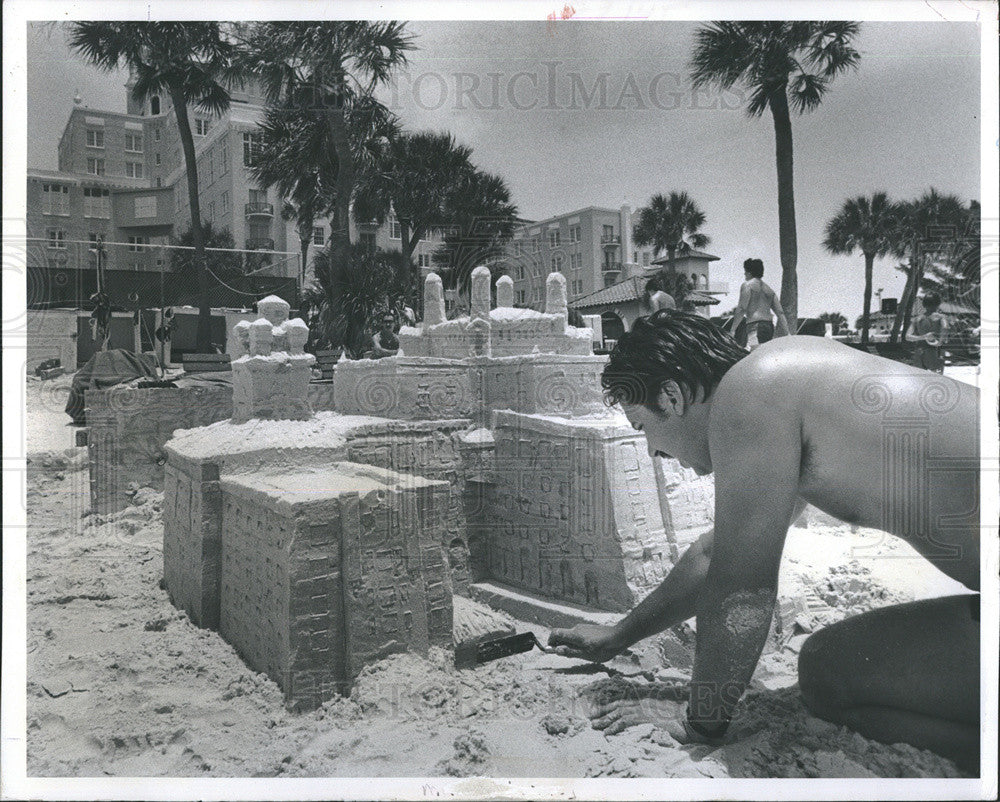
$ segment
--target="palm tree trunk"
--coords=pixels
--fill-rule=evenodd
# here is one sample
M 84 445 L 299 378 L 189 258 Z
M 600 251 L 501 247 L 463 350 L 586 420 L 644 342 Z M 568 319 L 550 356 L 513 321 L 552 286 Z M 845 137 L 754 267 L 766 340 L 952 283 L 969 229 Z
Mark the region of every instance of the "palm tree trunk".
M 305 291 L 305 285 L 307 266 L 307 258 L 312 238 L 311 236 L 305 236 L 304 233 L 300 233 L 300 247 L 301 255 L 299 295 L 301 297 Z
M 185 99 L 180 87 L 171 86 L 169 92 L 176 116 L 177 125 L 185 160 L 195 264 L 199 288 L 199 309 L 196 342 L 197 352 L 208 353 L 212 352 L 211 335 L 211 326 L 210 283 L 207 265 L 203 228 L 201 224 L 197 167 L 192 133 Z
M 782 276 L 780 300 L 791 333 L 796 333 L 798 325 L 797 305 L 797 241 L 794 198 L 793 163 L 793 145 L 791 124 L 785 86 L 769 94 L 769 102 L 774 124 L 777 173 L 779 238 L 780 257 L 782 268 Z
M 337 177 L 335 185 L 336 201 L 336 221 L 331 232 L 331 262 L 345 266 L 351 243 L 349 226 L 351 203 L 355 180 L 355 173 L 353 155 L 351 151 L 344 111 L 343 101 L 339 101 L 339 107 L 331 109 L 327 114 L 328 124 L 338 163 Z
M 917 264 L 918 258 L 916 237 L 911 240 L 909 267 L 903 293 L 898 306 L 890 336 L 890 342 L 895 343 L 899 341 L 903 322 L 908 307 L 912 305 L 912 297 L 918 268 Z
M 862 331 L 861 340 L 861 345 L 867 345 L 869 341 L 869 333 L 873 277 L 873 269 L 874 253 L 864 252 L 865 264 L 865 281 L 863 301 Z

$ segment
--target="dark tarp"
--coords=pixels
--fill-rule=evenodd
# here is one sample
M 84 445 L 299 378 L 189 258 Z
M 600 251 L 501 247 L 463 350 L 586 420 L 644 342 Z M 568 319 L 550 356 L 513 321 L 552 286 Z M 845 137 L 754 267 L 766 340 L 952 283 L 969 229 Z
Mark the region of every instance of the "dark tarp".
M 157 379 L 157 374 L 154 362 L 150 357 L 137 355 L 132 352 L 119 349 L 113 349 L 96 353 L 74 376 L 65 410 L 73 419 L 74 423 L 79 424 L 85 423 L 85 405 L 84 392 L 89 389 L 104 389 L 139 378 Z

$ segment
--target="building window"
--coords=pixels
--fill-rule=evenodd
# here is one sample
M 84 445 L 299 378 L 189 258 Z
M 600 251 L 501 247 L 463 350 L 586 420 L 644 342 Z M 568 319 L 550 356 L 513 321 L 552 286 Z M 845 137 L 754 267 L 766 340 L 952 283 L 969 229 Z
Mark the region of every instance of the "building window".
M 206 154 L 207 168 L 207 185 L 214 183 L 215 176 L 214 175 L 214 154 L 210 152 Z
M 131 252 L 140 252 L 144 250 L 143 246 L 149 246 L 149 236 L 128 236 L 128 250 Z
M 225 175 L 228 171 L 228 163 L 229 159 L 228 150 L 228 142 L 223 141 L 221 148 L 221 155 L 220 160 L 221 162 L 220 175 Z
M 226 215 L 229 210 L 229 191 L 223 191 L 220 196 L 220 207 L 222 215 Z
M 401 227 L 398 220 L 395 216 L 391 216 L 388 221 L 389 229 L 389 235 L 390 239 L 401 239 Z
M 125 151 L 127 152 L 142 153 L 142 135 L 138 133 L 125 132 Z
M 251 166 L 259 151 L 261 143 L 258 137 L 248 131 L 243 134 L 243 162 L 245 166 Z
M 578 272 L 582 267 L 582 254 L 578 253 L 573 253 L 575 254 L 571 254 L 571 269 Z
M 161 154 L 156 152 L 155 157 L 155 163 L 156 167 L 161 165 Z
M 312 234 L 312 240 L 314 245 L 319 246 L 323 246 L 325 241 L 324 236 L 324 231 L 322 227 L 314 227 Z
M 574 225 L 569 228 L 569 241 L 572 243 L 581 242 L 581 229 L 580 225 Z
M 520 281 L 525 279 L 525 270 L 523 264 L 519 264 L 515 266 L 515 279 Z
M 66 232 L 60 229 L 49 228 L 47 232 L 48 248 L 57 249 L 66 249 Z
M 563 258 L 561 254 L 557 254 L 552 256 L 551 261 L 551 268 L 552 272 L 561 272 L 563 263 Z
M 104 148 L 104 130 L 88 129 L 86 132 L 87 146 L 94 148 Z
M 249 189 L 249 203 L 255 206 L 259 206 L 267 203 L 267 193 L 265 190 L 253 189 Z
M 551 248 L 560 247 L 560 232 L 557 230 L 548 232 L 549 247 Z
M 85 187 L 83 191 L 84 199 L 84 217 L 110 218 L 110 192 L 106 189 Z
M 532 291 L 532 302 L 537 304 L 541 302 L 542 294 L 542 288 L 535 286 Z
M 515 290 L 515 302 L 520 305 L 524 306 L 526 299 L 526 290 Z
M 523 244 L 521 240 L 513 240 L 513 251 L 514 255 L 518 256 L 522 255 L 523 251 Z
M 362 232 L 359 237 L 359 241 L 363 249 L 373 253 L 376 249 L 376 236 L 374 232 Z
M 87 172 L 90 174 L 103 176 L 105 173 L 105 160 L 96 158 L 87 158 Z
M 150 110 L 152 115 L 159 115 L 161 112 L 161 105 L 159 96 L 153 95 L 150 100 Z
M 574 296 L 580 296 L 583 292 L 583 279 L 572 280 L 572 287 L 571 291 Z
M 69 190 L 68 186 L 56 184 L 43 184 L 43 212 L 47 214 L 64 215 L 69 215 Z
M 154 142 L 161 142 L 161 132 L 159 127 L 153 128 Z
M 158 188 L 162 187 L 162 179 L 160 176 L 156 176 L 156 187 Z
M 136 178 L 143 178 L 143 165 L 139 162 L 125 162 L 125 172 L 126 176 Z
M 204 118 L 196 117 L 195 120 L 195 135 L 201 137 L 206 136 L 210 128 L 210 121 Z
M 610 238 L 614 236 L 614 229 L 613 225 L 603 225 L 603 238 Z
M 418 253 L 418 267 L 425 268 L 431 267 L 431 255 L 428 253 Z
M 214 223 L 215 219 L 215 206 L 214 201 L 207 203 L 207 218 L 210 223 Z

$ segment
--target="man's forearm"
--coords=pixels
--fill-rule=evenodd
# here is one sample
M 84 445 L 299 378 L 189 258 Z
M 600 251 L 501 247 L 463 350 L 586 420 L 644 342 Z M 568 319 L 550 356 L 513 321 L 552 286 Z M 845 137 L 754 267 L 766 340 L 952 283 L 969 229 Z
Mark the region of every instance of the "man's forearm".
M 661 584 L 655 589 L 615 627 L 618 642 L 622 649 L 696 615 L 698 596 L 708 571 L 714 534 L 713 530 L 709 530 L 691 545 Z

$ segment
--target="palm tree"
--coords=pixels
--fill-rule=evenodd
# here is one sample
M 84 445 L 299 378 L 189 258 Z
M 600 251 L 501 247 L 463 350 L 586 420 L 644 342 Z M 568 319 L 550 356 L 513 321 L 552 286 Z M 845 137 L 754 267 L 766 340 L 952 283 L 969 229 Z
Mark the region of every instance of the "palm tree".
M 665 284 L 664 289 L 673 297 L 679 308 L 683 308 L 683 302 L 690 288 L 687 278 L 676 274 L 674 263 L 675 257 L 689 252 L 694 249 L 704 249 L 710 242 L 710 238 L 698 230 L 706 223 L 705 215 L 695 202 L 686 192 L 671 191 L 668 198 L 661 194 L 654 195 L 647 206 L 639 210 L 637 223 L 633 233 L 636 244 L 640 246 L 653 246 L 655 253 L 666 252 L 668 260 L 664 274 Z
M 498 272 L 500 263 L 506 255 L 506 248 L 517 222 L 517 207 L 511 201 L 510 191 L 502 177 L 474 169 L 467 173 L 456 191 L 449 196 L 445 210 L 445 218 L 450 221 L 443 243 L 432 255 L 432 261 L 441 267 L 442 279 L 445 285 L 462 293 L 469 289 L 472 270 L 479 265 L 485 265 Z
M 848 324 L 847 318 L 841 313 L 837 312 L 824 312 L 818 318 L 825 323 L 830 323 L 832 327 L 832 332 L 835 336 L 841 328 L 846 329 Z M 868 317 L 863 316 L 862 320 L 867 324 Z M 867 338 L 863 341 L 867 342 Z
M 100 69 L 108 72 L 125 66 L 135 75 L 132 97 L 142 99 L 165 92 L 171 100 L 185 161 L 192 234 L 199 286 L 198 351 L 211 351 L 211 312 L 209 300 L 210 283 L 205 264 L 205 244 L 200 214 L 198 174 L 188 108 L 189 104 L 218 115 L 227 110 L 230 104 L 228 89 L 236 79 L 232 67 L 236 49 L 218 22 L 79 22 L 71 24 L 69 40 L 70 47 Z
M 319 308 L 320 332 L 317 342 L 318 347 L 343 347 L 350 358 L 360 358 L 371 346 L 374 318 L 388 308 L 393 308 L 393 301 L 401 295 L 404 288 L 400 280 L 402 257 L 399 251 L 373 251 L 360 245 L 351 245 L 348 262 L 333 262 L 328 251 L 320 251 L 314 259 L 317 285 L 305 294 Z
M 861 344 L 868 344 L 871 308 L 873 265 L 875 258 L 882 258 L 894 250 L 896 240 L 900 207 L 891 201 L 886 192 L 877 192 L 869 196 L 860 196 L 846 200 L 839 211 L 827 224 L 823 246 L 829 253 L 837 255 L 850 255 L 859 250 L 863 253 L 865 264 L 865 277 L 861 337 Z
M 962 230 L 958 231 L 954 241 L 940 257 L 934 259 L 927 266 L 923 282 L 924 290 L 932 290 L 945 299 L 971 309 L 978 315 L 981 307 L 981 210 L 978 201 L 972 200 L 965 211 L 966 222 Z
M 889 340 L 894 343 L 898 341 L 901 333 L 908 330 L 914 300 L 921 285 L 926 264 L 932 259 L 948 252 L 955 238 L 956 231 L 963 230 L 966 224 L 968 212 L 961 200 L 956 195 L 940 193 L 932 187 L 918 199 L 901 204 L 898 219 L 896 243 L 896 256 L 908 255 L 908 264 L 902 268 L 907 274 L 906 283 L 896 314 Z
M 411 39 L 400 22 L 338 21 L 317 22 L 262 22 L 249 26 L 245 42 L 247 55 L 244 64 L 259 81 L 266 98 L 271 105 L 298 112 L 325 126 L 325 135 L 336 166 L 332 195 L 335 210 L 330 245 L 331 261 L 347 264 L 351 245 L 349 219 L 356 185 L 358 153 L 351 132 L 352 127 L 356 130 L 364 115 L 370 113 L 373 126 L 383 117 L 384 107 L 374 102 L 372 92 L 386 82 L 395 68 L 406 65 L 406 52 L 413 48 Z M 349 120 L 353 109 L 354 121 Z
M 832 79 L 858 64 L 860 57 L 850 42 L 860 29 L 859 23 L 844 21 L 722 21 L 701 27 L 696 34 L 696 45 L 691 62 L 693 86 L 728 89 L 739 83 L 751 90 L 746 110 L 750 117 L 758 117 L 770 108 L 774 124 L 778 187 L 779 239 L 782 270 L 781 301 L 787 321 L 797 321 L 797 245 L 794 201 L 793 150 L 790 107 L 800 113 L 818 108 Z
M 391 140 L 382 163 L 375 162 L 371 177 L 363 178 L 355 211 L 356 216 L 382 223 L 391 207 L 400 227 L 401 251 L 406 264 L 412 264 L 412 255 L 417 243 L 432 231 L 441 228 L 449 221 L 453 196 L 462 189 L 464 181 L 474 169 L 471 163 L 471 149 L 457 144 L 450 133 L 404 133 Z

